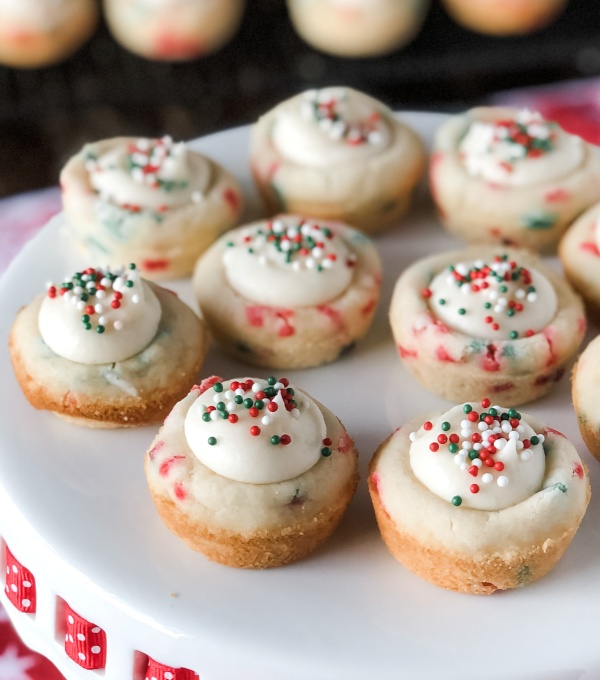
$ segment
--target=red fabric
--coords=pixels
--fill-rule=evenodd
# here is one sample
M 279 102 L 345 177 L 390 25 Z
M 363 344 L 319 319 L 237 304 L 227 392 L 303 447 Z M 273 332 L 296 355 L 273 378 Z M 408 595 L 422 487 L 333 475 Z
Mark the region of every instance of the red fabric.
M 151 659 L 149 661 L 146 673 L 146 680 L 199 680 L 199 676 L 195 672 L 188 669 L 182 668 L 177 669 L 163 665 Z
M 72 660 L 83 668 L 90 670 L 104 669 L 106 662 L 106 634 L 101 628 L 83 618 L 67 605 L 64 615 L 66 631 L 65 642 L 65 652 Z
M 0 680 L 66 680 L 47 659 L 29 650 L 20 640 L 14 631 L 2 606 L 0 604 Z
M 14 557 L 6 545 L 5 553 L 6 566 L 5 593 L 13 605 L 18 611 L 33 614 L 36 612 L 36 596 L 35 579 L 32 573 L 20 564 Z

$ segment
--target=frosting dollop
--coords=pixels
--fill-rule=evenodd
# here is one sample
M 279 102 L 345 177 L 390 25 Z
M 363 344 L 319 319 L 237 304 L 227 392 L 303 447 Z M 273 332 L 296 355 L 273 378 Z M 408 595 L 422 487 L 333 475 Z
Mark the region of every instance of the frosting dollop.
M 281 155 L 293 162 L 313 167 L 325 167 L 362 160 L 377 154 L 390 145 L 392 133 L 386 118 L 389 114 L 383 105 L 367 95 L 349 88 L 331 87 L 318 90 L 310 90 L 285 102 L 278 107 L 271 135 L 272 143 Z
M 226 277 L 230 285 L 243 297 L 263 305 L 297 307 L 323 304 L 338 297 L 346 290 L 352 281 L 356 256 L 339 232 L 339 226 L 307 221 L 291 216 L 284 216 L 268 222 L 258 223 L 240 230 L 229 240 L 223 257 Z
M 511 187 L 524 186 L 556 180 L 570 173 L 582 163 L 584 156 L 584 143 L 579 137 L 566 133 L 555 123 L 544 120 L 540 114 L 522 110 L 513 118 L 490 121 L 474 120 L 459 144 L 459 152 L 466 170 L 469 175 L 503 186 Z
M 137 354 L 150 344 L 157 332 L 161 316 L 161 305 L 151 287 L 141 277 L 133 264 L 127 269 L 89 268 L 68 278 L 59 286 L 50 284 L 40 309 L 38 323 L 42 339 L 56 354 L 77 363 L 88 364 L 104 364 L 122 361 Z
M 87 145 L 84 149 L 87 169 L 92 187 L 99 195 L 100 200 L 134 212 L 144 209 L 160 212 L 202 200 L 210 181 L 210 165 L 203 156 L 189 151 L 184 142 L 174 143 L 170 136 L 159 139 L 139 139 L 132 142 L 117 140 L 109 148 Z
M 331 455 L 330 442 L 326 437 L 326 425 L 319 407 L 308 395 L 291 387 L 287 379 L 271 377 L 267 379 L 243 378 L 216 383 L 197 398 L 188 411 L 184 425 L 185 436 L 192 451 L 202 463 L 219 475 L 240 482 L 256 484 L 274 483 L 294 478 L 312 468 L 322 457 Z
M 61 23 L 71 12 L 73 8 L 73 0 L 0 0 L 0 12 L 5 19 L 22 26 L 24 31 L 31 30 L 46 31 L 51 30 Z
M 489 399 L 484 399 L 481 404 L 471 403 L 456 406 L 433 421 L 426 421 L 417 431 L 410 434 L 410 465 L 416 477 L 433 493 L 454 505 L 489 511 L 501 510 L 522 502 L 541 489 L 545 472 L 544 435 L 538 434 L 522 418 L 518 411 L 490 405 Z
M 444 322 L 449 328 L 473 337 L 494 340 L 507 340 L 530 336 L 540 331 L 551 322 L 557 312 L 558 302 L 554 287 L 544 275 L 534 269 L 521 266 L 505 254 L 496 256 L 491 262 L 477 261 L 460 262 L 450 266 L 435 276 L 424 293 L 435 316 Z

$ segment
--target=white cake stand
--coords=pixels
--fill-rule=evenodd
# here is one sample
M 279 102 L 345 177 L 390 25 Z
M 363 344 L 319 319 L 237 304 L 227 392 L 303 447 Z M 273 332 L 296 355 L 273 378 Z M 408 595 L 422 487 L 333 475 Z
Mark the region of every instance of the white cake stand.
M 0 589 L 0 598 L 24 642 L 49 657 L 67 679 L 144 680 L 148 656 L 167 667 L 190 669 L 205 680 L 446 680 L 591 680 L 600 677 L 600 651 L 597 644 L 597 614 L 600 603 L 600 533 L 595 529 L 600 510 L 595 495 L 581 528 L 566 555 L 550 575 L 527 588 L 483 598 L 446 592 L 421 580 L 400 566 L 388 553 L 379 537 L 366 490 L 366 464 L 380 441 L 407 418 L 446 405 L 415 384 L 398 361 L 386 318 L 392 286 L 399 273 L 414 259 L 458 245 L 439 228 L 424 198 L 398 230 L 377 239 L 385 270 L 382 304 L 368 337 L 349 356 L 327 367 L 288 373 L 290 378 L 334 411 L 355 437 L 362 460 L 362 484 L 339 531 L 320 551 L 300 563 L 266 572 L 239 571 L 208 562 L 173 536 L 161 523 L 146 488 L 142 457 L 156 430 L 94 431 L 74 426 L 29 406 L 14 379 L 7 352 L 8 331 L 18 309 L 43 288 L 47 280 L 60 277 L 72 269 L 69 245 L 61 233 L 61 217 L 55 219 L 22 251 L 0 282 L 0 538 L 20 563 L 33 573 L 37 595 L 36 614 L 19 612 Z M 106 633 L 106 667 L 102 670 L 85 670 L 65 654 L 65 605 Z M 238 129 L 201 140 L 196 145 L 239 177 L 251 202 L 247 218 L 257 215 L 246 157 L 248 129 Z M 570 404 L 568 376 L 553 393 L 527 410 L 572 438 L 590 469 L 593 487 L 599 482 L 598 465 L 584 449 Z M 202 372 L 230 377 L 256 374 L 256 370 L 229 360 L 213 349 Z M 435 115 L 413 114 L 402 117 L 428 139 L 442 118 Z M 191 300 L 188 282 L 175 286 L 184 299 Z

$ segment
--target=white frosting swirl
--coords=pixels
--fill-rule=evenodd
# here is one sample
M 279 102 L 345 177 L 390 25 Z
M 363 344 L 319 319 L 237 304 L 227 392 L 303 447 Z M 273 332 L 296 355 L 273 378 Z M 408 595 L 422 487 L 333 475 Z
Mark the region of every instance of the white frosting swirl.
M 85 364 L 106 364 L 122 361 L 139 353 L 152 341 L 157 332 L 161 316 L 161 306 L 150 286 L 140 277 L 136 269 L 112 271 L 100 268 L 91 268 L 70 278 L 59 287 L 51 285 L 40 309 L 38 324 L 42 339 L 58 355 L 74 362 Z
M 305 393 L 289 387 L 286 380 L 245 378 L 218 383 L 201 394 L 188 411 L 184 425 L 185 435 L 190 448 L 202 463 L 219 475 L 240 482 L 255 484 L 274 483 L 294 478 L 313 467 L 320 459 L 327 444 L 325 420 L 317 404 Z
M 509 187 L 517 187 L 553 181 L 565 176 L 573 171 L 584 161 L 584 143 L 579 137 L 566 133 L 556 123 L 545 121 L 539 114 L 521 110 L 513 120 L 477 121 L 472 122 L 459 145 L 459 152 L 468 174 L 498 185 Z
M 160 212 L 166 209 L 178 207 L 201 200 L 210 182 L 210 167 L 206 159 L 200 155 L 189 151 L 184 143 L 174 143 L 169 136 L 156 140 L 142 139 L 126 143 L 121 139 L 107 149 L 98 150 L 95 145 L 87 145 L 82 152 L 86 155 L 86 167 L 90 175 L 90 183 L 103 202 L 109 202 L 130 210 L 148 209 Z
M 427 292 L 430 297 L 429 304 L 436 317 L 443 321 L 449 328 L 473 337 L 494 340 L 509 340 L 539 332 L 553 320 L 558 307 L 557 297 L 553 286 L 544 275 L 531 268 L 520 267 L 517 262 L 508 260 L 505 256 L 499 256 L 492 262 L 474 261 L 460 262 L 444 270 L 434 277 Z
M 324 304 L 344 293 L 353 280 L 353 268 L 356 257 L 339 232 L 339 226 L 321 224 L 289 216 L 284 216 L 269 222 L 258 223 L 237 231 L 229 241 L 223 257 L 226 277 L 233 289 L 245 298 L 263 305 L 297 307 Z
M 310 90 L 287 101 L 277 107 L 275 120 L 271 135 L 272 143 L 281 155 L 293 162 L 313 167 L 326 167 L 363 160 L 378 154 L 390 144 L 392 132 L 386 119 L 390 114 L 381 103 L 366 95 L 350 88 L 332 87 L 319 90 Z
M 489 424 L 476 418 L 472 422 L 465 411 L 465 405 L 457 405 L 433 421 L 427 421 L 416 433 L 411 433 L 410 464 L 415 475 L 431 492 L 455 505 L 489 511 L 503 510 L 527 499 L 541 488 L 545 471 L 544 434 L 537 434 L 525 421 L 514 418 L 501 419 L 502 414 L 517 413 L 497 406 L 492 408 L 498 413 L 489 419 Z M 483 408 L 477 403 L 466 404 L 473 414 L 489 413 L 489 407 Z
M 60 24 L 73 10 L 73 0 L 0 0 L 0 14 L 3 20 L 19 26 L 23 30 L 50 31 Z

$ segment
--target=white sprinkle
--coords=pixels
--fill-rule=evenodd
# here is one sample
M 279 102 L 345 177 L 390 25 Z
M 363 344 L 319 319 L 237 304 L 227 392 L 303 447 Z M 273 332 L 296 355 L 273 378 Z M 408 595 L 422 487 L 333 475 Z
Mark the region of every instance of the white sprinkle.
M 522 289 L 518 289 L 515 293 L 515 297 L 518 299 L 524 299 L 526 296 L 526 291 Z
M 123 324 L 122 321 L 118 320 L 113 323 L 113 325 L 114 329 L 118 331 L 122 329 L 123 328 Z
M 226 398 L 229 402 L 229 400 L 233 400 L 235 395 L 235 393 L 230 389 L 224 393 L 225 400 Z
M 76 295 L 80 295 L 84 292 L 84 288 L 80 286 L 77 286 L 73 288 L 73 293 Z
M 513 440 L 519 439 L 519 433 L 513 430 L 508 433 L 508 438 L 512 440 L 515 439 Z
M 482 475 L 482 481 L 484 484 L 488 484 L 493 481 L 493 477 L 490 473 L 486 473 Z
M 535 302 L 537 299 L 537 294 L 532 292 L 527 294 L 527 301 L 530 302 Z
M 523 450 L 524 446 L 523 442 L 519 440 L 519 441 L 516 442 L 516 445 L 517 451 Z
M 328 259 L 326 259 L 322 261 L 322 267 L 326 269 L 330 269 L 332 268 L 334 264 L 332 260 Z
M 312 257 L 307 257 L 305 261 L 305 267 L 308 269 L 312 269 L 314 268 L 316 263 L 315 262 Z
M 527 449 L 524 449 L 520 455 L 521 460 L 525 462 L 529 460 L 531 457 L 531 451 Z
M 502 432 L 507 433 L 511 433 L 512 431 L 512 427 L 508 421 L 503 421 L 501 427 Z
M 238 388 L 235 392 L 235 395 L 238 396 L 242 396 L 246 393 L 245 392 L 242 388 Z
M 299 410 L 296 408 L 295 408 L 289 413 L 296 419 L 298 419 L 300 416 L 301 415 Z
M 233 401 L 228 401 L 226 405 L 226 410 L 231 413 L 235 411 L 237 406 L 237 404 Z
M 216 410 L 215 410 L 210 413 L 210 417 L 212 421 L 215 421 L 219 419 L 219 412 Z
M 497 485 L 502 488 L 508 485 L 509 481 L 508 477 L 502 475 L 497 478 Z
M 471 430 L 464 429 L 462 430 L 461 431 L 461 435 L 463 438 L 467 438 L 471 436 Z
M 283 232 L 285 228 L 283 223 L 279 220 L 273 220 L 272 224 L 272 228 L 273 232 L 278 233 L 279 233 Z
M 473 444 L 473 449 L 476 451 L 482 450 L 483 446 L 482 444 L 478 442 Z
M 213 400 L 216 404 L 217 403 L 221 401 L 221 396 L 219 393 L 215 393 L 213 396 Z
M 478 429 L 483 432 L 487 430 L 488 430 L 488 424 L 483 421 L 480 421 L 478 424 Z
M 106 326 L 107 320 L 105 316 L 100 316 L 98 319 L 98 324 L 101 325 Z
M 537 435 L 540 444 L 544 442 L 545 440 L 545 436 L 543 434 L 539 434 Z
M 417 437 L 418 436 L 416 432 L 412 432 L 409 434 L 409 438 L 411 442 L 412 442 L 416 441 Z
M 268 260 L 267 259 L 266 255 L 262 254 L 261 254 L 258 259 L 258 261 L 259 265 L 263 266 L 267 265 Z
M 262 384 L 261 386 L 258 382 L 254 382 L 252 386 L 252 392 L 256 394 L 257 393 L 263 389 Z
M 506 445 L 506 440 L 502 438 L 498 439 L 494 442 L 494 447 L 498 450 L 502 450 Z
M 267 426 L 271 424 L 272 423 L 272 419 L 270 416 L 266 415 L 262 417 L 261 422 L 263 425 Z
M 461 465 L 463 464 L 465 460 L 464 456 L 460 456 L 458 453 L 456 456 L 454 456 L 453 462 L 457 465 Z
M 76 307 L 77 305 L 77 309 L 81 311 L 85 309 L 86 305 L 87 304 L 83 301 L 78 301 Z
M 273 386 L 275 390 L 279 390 L 283 388 L 285 386 L 280 382 L 278 382 Z
M 105 310 L 104 309 L 103 305 L 98 303 L 94 307 L 95 312 L 99 314 L 103 314 L 101 313 Z
M 463 441 L 461 446 L 462 446 L 463 449 L 470 450 L 471 448 L 471 443 L 468 441 Z
M 470 420 L 465 419 L 461 421 L 460 425 L 462 429 L 470 429 L 472 425 Z
M 460 465 L 460 469 L 464 471 L 465 470 L 467 470 L 469 466 L 468 465 L 467 463 L 463 463 Z
M 523 434 L 525 431 L 525 429 L 523 425 L 518 425 L 516 429 L 516 430 L 519 434 Z
M 132 303 L 137 304 L 140 302 L 140 298 L 139 294 L 135 294 L 131 296 Z
M 98 290 L 96 293 L 96 297 L 99 299 L 104 299 L 106 296 L 106 292 L 102 290 Z
M 477 458 L 473 460 L 472 459 L 471 464 L 478 468 L 481 468 L 483 464 L 482 460 L 478 458 Z

